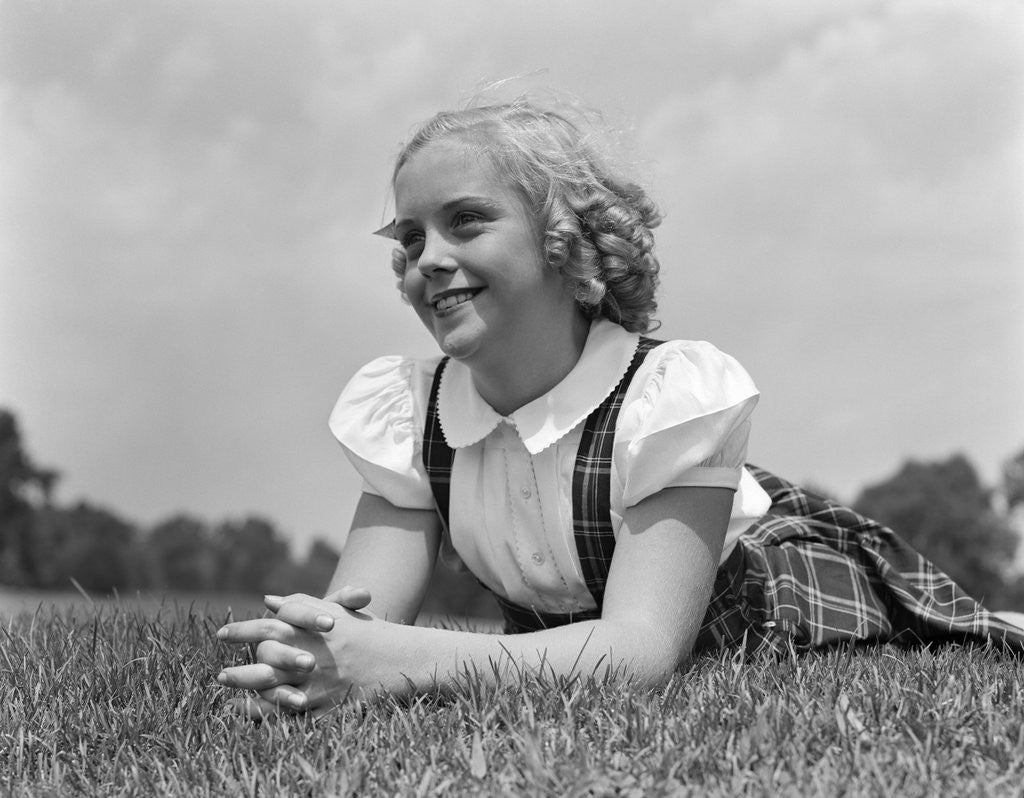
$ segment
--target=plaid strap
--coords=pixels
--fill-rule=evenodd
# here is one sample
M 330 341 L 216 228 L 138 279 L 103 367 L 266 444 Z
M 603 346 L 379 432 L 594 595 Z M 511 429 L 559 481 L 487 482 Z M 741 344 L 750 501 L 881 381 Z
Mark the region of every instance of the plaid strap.
M 602 606 L 605 587 L 615 545 L 610 508 L 610 481 L 615 430 L 617 420 L 625 394 L 636 372 L 650 351 L 663 342 L 642 336 L 631 362 L 616 388 L 586 419 L 574 467 L 572 490 L 574 538 L 585 582 L 598 608 Z
M 447 533 L 449 526 L 450 482 L 455 450 L 447 445 L 442 430 L 437 409 L 437 400 L 443 372 L 449 359 L 446 355 L 441 361 L 435 371 L 428 400 L 422 449 L 422 458 L 437 510 Z

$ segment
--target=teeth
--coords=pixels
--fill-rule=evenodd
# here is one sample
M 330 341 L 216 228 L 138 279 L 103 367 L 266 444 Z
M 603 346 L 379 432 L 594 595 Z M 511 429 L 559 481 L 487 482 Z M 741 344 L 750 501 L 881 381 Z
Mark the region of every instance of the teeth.
M 442 297 L 434 303 L 435 307 L 438 311 L 443 311 L 462 303 L 468 301 L 472 298 L 474 294 L 467 292 Z

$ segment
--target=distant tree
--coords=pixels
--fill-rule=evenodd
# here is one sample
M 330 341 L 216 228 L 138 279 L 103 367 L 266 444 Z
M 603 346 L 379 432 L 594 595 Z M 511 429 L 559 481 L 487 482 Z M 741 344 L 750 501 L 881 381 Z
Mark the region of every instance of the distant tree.
M 1012 510 L 1018 506 L 1024 505 L 1024 448 L 1015 456 L 1010 458 L 1004 463 L 1002 471 L 1002 486 L 1008 508 Z
M 994 609 L 1005 609 L 1020 612 L 1024 612 L 1024 575 L 1018 575 L 1008 581 L 998 607 L 997 605 Z
M 9 513 L 0 523 L 0 583 L 21 586 L 38 586 L 40 577 L 36 561 L 33 557 L 32 534 L 34 523 L 34 513 L 30 505 Z
M 217 527 L 214 534 L 218 565 L 215 586 L 225 590 L 260 593 L 270 591 L 275 575 L 287 572 L 292 565 L 288 544 L 270 521 L 257 517 L 248 517 L 240 521 L 226 521 Z
M 1006 520 L 993 510 L 991 491 L 983 486 L 974 468 L 964 456 L 957 454 L 944 461 L 926 463 L 909 461 L 893 477 L 865 489 L 853 505 L 858 511 L 883 523 L 890 527 L 947 573 L 973 596 L 990 600 L 999 596 L 1003 589 L 1007 568 L 1012 563 L 1018 539 Z
M 59 475 L 55 470 L 36 467 L 24 449 L 15 414 L 0 407 L 0 581 L 13 584 L 35 585 L 39 583 L 38 562 L 33 556 L 33 507 L 31 499 L 34 492 L 38 492 L 44 505 L 48 505 Z
M 59 471 L 52 469 L 45 469 L 36 467 L 34 477 L 32 484 L 38 491 L 40 502 L 43 507 L 50 507 L 53 503 L 53 496 L 56 486 L 60 479 L 61 475 Z
M 64 509 L 44 508 L 35 512 L 32 539 L 33 557 L 39 565 L 37 586 L 55 588 L 69 588 L 73 577 L 84 588 L 101 592 L 146 586 L 146 569 L 136 527 L 108 510 L 81 502 L 73 507 Z
M 323 596 L 326 592 L 335 569 L 339 556 L 338 551 L 324 540 L 316 539 L 302 562 L 294 559 L 282 561 L 272 574 L 268 575 L 265 587 L 267 592 L 282 595 L 294 593 L 304 593 L 316 596 Z
M 318 538 L 312 544 L 304 561 L 298 570 L 298 576 L 302 584 L 296 586 L 296 590 L 313 595 L 324 595 L 335 572 L 339 558 L 338 550 L 325 541 Z
M 146 539 L 146 548 L 153 575 L 153 586 L 172 589 L 201 591 L 211 589 L 217 582 L 218 556 L 211 531 L 206 523 L 193 517 L 181 514 L 164 520 L 153 527 Z
M 23 495 L 24 487 L 32 478 L 34 470 L 22 446 L 20 433 L 14 413 L 0 407 L 0 520 L 6 520 L 24 507 L 28 506 L 28 502 Z

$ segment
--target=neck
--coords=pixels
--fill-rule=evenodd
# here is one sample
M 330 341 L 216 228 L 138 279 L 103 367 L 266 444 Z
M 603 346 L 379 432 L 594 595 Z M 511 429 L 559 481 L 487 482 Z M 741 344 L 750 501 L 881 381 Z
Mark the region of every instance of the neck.
M 550 336 L 529 348 L 530 357 L 521 356 L 521 350 L 509 348 L 502 358 L 489 361 L 486 365 L 471 365 L 474 384 L 481 397 L 499 414 L 506 416 L 548 392 L 566 377 L 579 360 L 586 342 L 590 324 L 581 314 L 574 314 L 562 335 Z

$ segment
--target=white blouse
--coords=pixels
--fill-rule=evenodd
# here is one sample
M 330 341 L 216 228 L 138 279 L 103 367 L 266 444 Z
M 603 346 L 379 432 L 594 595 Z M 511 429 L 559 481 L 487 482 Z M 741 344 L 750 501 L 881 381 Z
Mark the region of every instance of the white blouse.
M 573 469 L 585 419 L 617 387 L 634 354 L 639 336 L 609 321 L 593 322 L 584 350 L 574 369 L 551 391 L 503 418 L 477 394 L 469 368 L 452 359 L 446 366 L 439 389 L 438 413 L 446 441 L 454 450 L 448 529 L 441 555 L 451 564 L 465 566 L 488 587 L 513 602 L 548 613 L 578 612 L 596 606 L 584 581 L 574 539 L 571 496 Z M 768 510 L 770 499 L 744 467 L 750 423 L 749 418 L 759 395 L 750 377 L 736 361 L 706 342 L 670 341 L 651 350 L 631 381 L 617 420 L 611 474 L 611 521 L 617 536 L 625 510 L 666 487 L 700 486 L 723 487 L 736 490 L 722 561 L 729 555 L 739 534 Z M 432 379 L 440 357 L 418 360 L 391 356 L 378 358 L 361 369 L 345 387 L 331 415 L 330 428 L 364 481 L 363 489 L 403 508 L 434 509 L 434 500 L 421 458 L 425 415 Z

